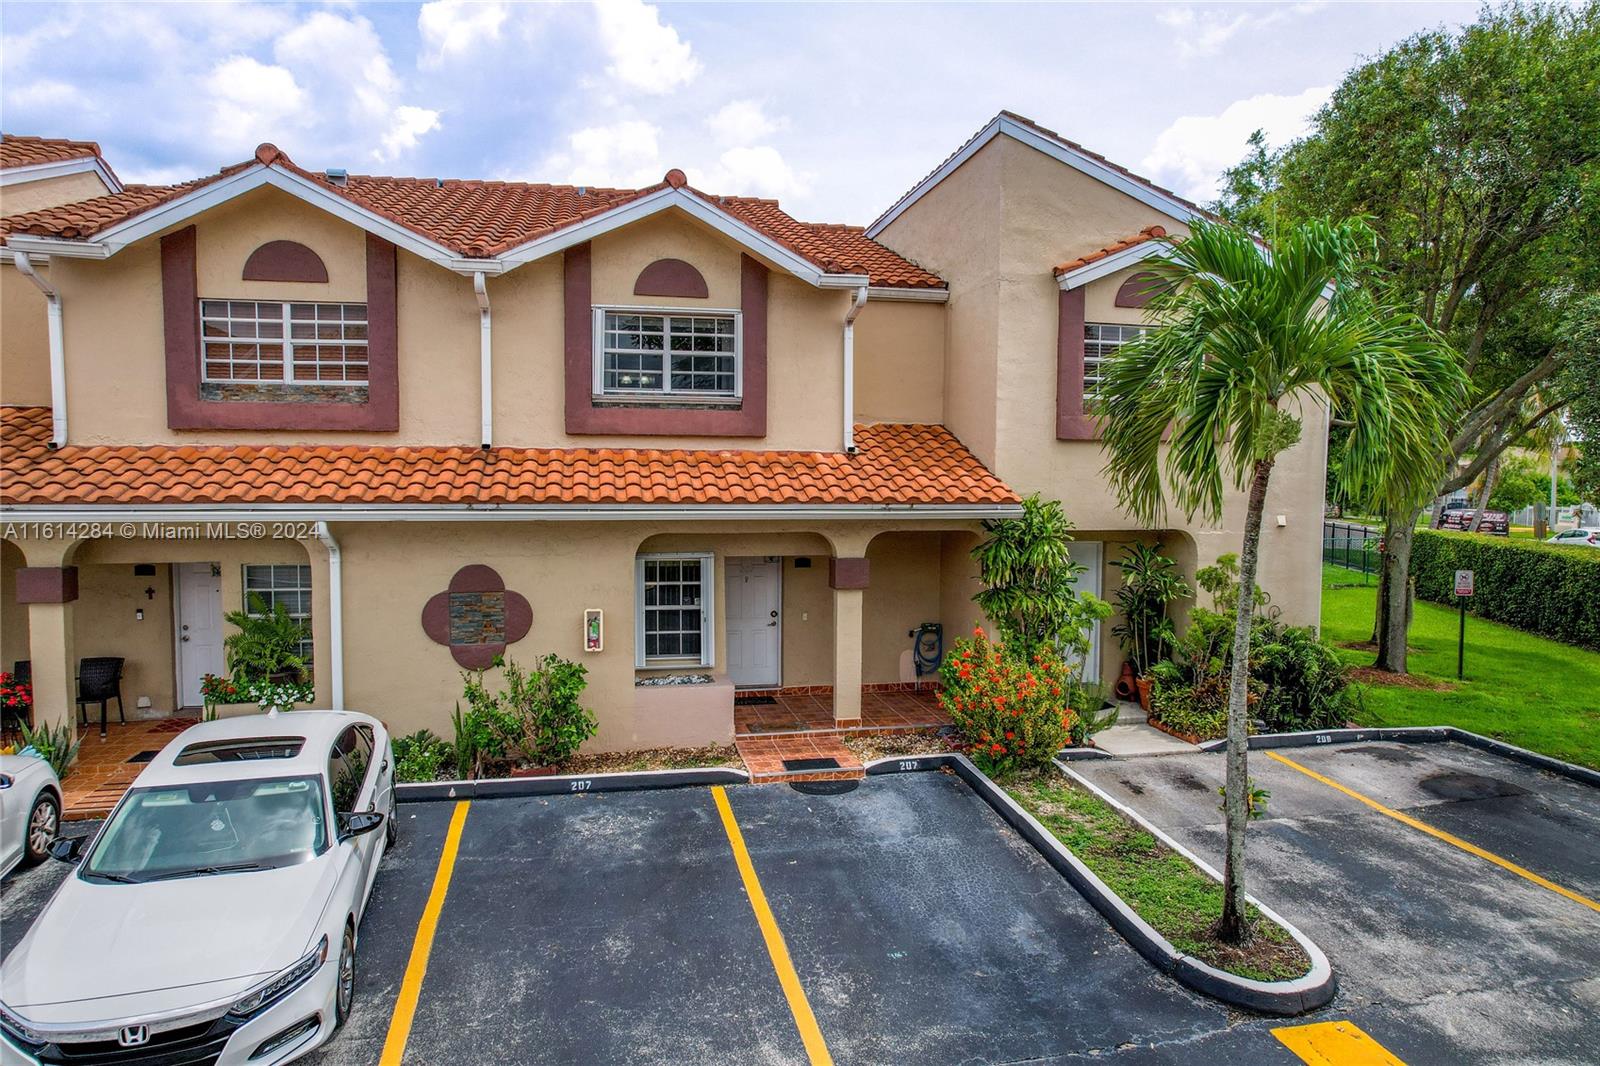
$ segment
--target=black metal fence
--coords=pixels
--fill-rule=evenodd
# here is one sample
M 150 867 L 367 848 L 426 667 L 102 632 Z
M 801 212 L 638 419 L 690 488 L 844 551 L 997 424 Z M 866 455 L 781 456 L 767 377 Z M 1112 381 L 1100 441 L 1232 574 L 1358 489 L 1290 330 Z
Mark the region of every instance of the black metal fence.
M 1323 528 L 1323 561 L 1368 575 L 1377 575 L 1380 561 L 1378 547 L 1381 537 L 1380 531 L 1367 526 L 1349 522 L 1325 521 Z

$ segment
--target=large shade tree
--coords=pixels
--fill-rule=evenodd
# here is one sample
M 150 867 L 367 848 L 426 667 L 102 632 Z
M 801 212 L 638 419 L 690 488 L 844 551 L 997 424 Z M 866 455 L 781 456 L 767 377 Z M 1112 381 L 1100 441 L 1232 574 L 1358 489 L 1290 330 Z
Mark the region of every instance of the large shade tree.
M 1362 222 L 1304 224 L 1280 229 L 1269 252 L 1243 227 L 1203 221 L 1151 259 L 1152 295 L 1146 309 L 1157 327 L 1121 349 L 1104 370 L 1101 395 L 1108 474 L 1125 506 L 1149 525 L 1159 523 L 1170 500 L 1192 517 L 1219 520 L 1230 487 L 1247 494 L 1228 702 L 1225 901 L 1219 934 L 1234 942 L 1245 939 L 1244 841 L 1251 790 L 1247 766 L 1249 644 L 1263 509 L 1276 460 L 1301 437 L 1301 411 L 1325 401 L 1350 430 L 1338 477 L 1353 496 L 1413 492 L 1434 476 L 1433 461 L 1445 444 L 1445 421 L 1466 385 L 1455 354 L 1413 313 L 1386 308 L 1366 283 L 1376 239 Z
M 1434 465 L 1434 478 L 1421 494 L 1385 494 L 1385 547 L 1375 628 L 1379 668 L 1405 673 L 1413 530 L 1431 500 L 1479 482 L 1508 447 L 1585 393 L 1583 383 L 1570 371 L 1581 352 L 1569 339 L 1584 296 L 1600 289 L 1600 244 L 1592 238 L 1600 222 L 1600 4 L 1508 4 L 1485 10 L 1471 26 L 1419 33 L 1348 73 L 1303 139 L 1275 155 L 1256 137 L 1245 160 L 1227 173 L 1219 210 L 1265 234 L 1275 223 L 1312 218 L 1366 217 L 1375 231 L 1396 298 L 1460 350 L 1471 379 L 1471 395 Z

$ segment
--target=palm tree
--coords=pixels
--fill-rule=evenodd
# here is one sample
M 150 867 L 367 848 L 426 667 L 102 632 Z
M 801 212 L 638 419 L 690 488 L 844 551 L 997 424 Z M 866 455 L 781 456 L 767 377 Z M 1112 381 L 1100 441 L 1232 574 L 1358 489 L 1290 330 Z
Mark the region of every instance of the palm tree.
M 1418 316 L 1385 307 L 1364 284 L 1377 241 L 1364 222 L 1312 222 L 1284 228 L 1270 252 L 1246 231 L 1234 225 L 1196 221 L 1188 238 L 1172 240 L 1144 265 L 1154 276 L 1147 310 L 1157 327 L 1121 349 L 1104 370 L 1101 397 L 1108 476 L 1128 510 L 1152 526 L 1166 510 L 1166 491 L 1191 518 L 1220 519 L 1227 483 L 1247 494 L 1228 705 L 1225 900 L 1218 935 L 1235 943 L 1247 939 L 1243 852 L 1250 791 L 1247 763 L 1248 654 L 1263 506 L 1275 460 L 1301 437 L 1300 405 L 1328 402 L 1333 415 L 1350 424 L 1350 441 L 1336 473 L 1350 499 L 1425 494 L 1448 442 L 1446 428 L 1466 389 L 1458 358 Z

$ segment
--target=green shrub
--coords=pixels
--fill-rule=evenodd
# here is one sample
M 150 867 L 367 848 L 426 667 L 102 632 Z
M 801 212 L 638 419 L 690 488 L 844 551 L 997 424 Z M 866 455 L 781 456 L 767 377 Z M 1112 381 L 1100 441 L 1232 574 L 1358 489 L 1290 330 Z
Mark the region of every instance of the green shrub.
M 1457 532 L 1417 531 L 1411 564 L 1418 598 L 1454 606 L 1454 571 L 1464 569 L 1475 571 L 1475 595 L 1468 600 L 1468 609 L 1476 615 L 1567 643 L 1600 650 L 1600 551 L 1590 547 L 1568 547 Z
M 395 778 L 399 783 L 428 782 L 436 780 L 447 761 L 453 759 L 454 747 L 425 728 L 408 735 L 393 737 L 391 741 L 395 760 Z
M 80 735 L 75 741 L 72 737 L 72 728 L 70 723 L 63 721 L 53 726 L 47 723 L 34 728 L 23 722 L 20 727 L 24 748 L 31 747 L 49 764 L 59 780 L 65 780 L 69 775 L 71 767 L 84 738 Z
M 259 594 L 251 593 L 248 601 L 249 611 L 233 611 L 225 615 L 225 621 L 238 630 L 223 641 L 232 680 L 241 683 L 249 682 L 299 680 L 305 676 L 307 663 L 300 653 L 301 643 L 310 636 L 310 628 L 305 622 L 292 618 L 282 602 L 274 603 L 270 609 Z
M 1253 690 L 1259 684 L 1260 696 L 1251 709 L 1252 717 L 1263 722 L 1268 732 L 1293 732 L 1339 728 L 1356 714 L 1357 706 L 1356 690 L 1349 684 L 1346 670 L 1333 649 L 1320 641 L 1315 631 L 1305 627 L 1282 627 L 1258 622 L 1252 633 L 1250 672 Z
M 1151 696 L 1151 717 L 1175 732 L 1207 740 L 1219 739 L 1227 735 L 1227 681 L 1225 676 L 1208 675 L 1195 682 L 1190 682 L 1158 668 L 1153 681 Z
M 940 666 L 943 685 L 939 698 L 968 745 L 970 757 L 984 773 L 1002 779 L 1024 768 L 1046 766 L 1067 743 L 1076 716 L 1068 705 L 1071 672 L 1060 655 L 1041 650 L 1029 661 L 990 641 L 980 627 L 971 639 L 958 640 Z
M 595 715 L 579 703 L 586 684 L 586 667 L 551 654 L 539 656 L 527 671 L 513 661 L 497 656 L 493 665 L 502 668 L 504 689 L 492 694 L 483 683 L 483 671 L 464 674 L 464 697 L 470 709 L 465 717 L 458 715 L 458 736 L 465 723 L 477 752 L 476 761 L 480 768 L 486 759 L 509 759 L 533 766 L 555 765 L 572 756 L 598 730 Z

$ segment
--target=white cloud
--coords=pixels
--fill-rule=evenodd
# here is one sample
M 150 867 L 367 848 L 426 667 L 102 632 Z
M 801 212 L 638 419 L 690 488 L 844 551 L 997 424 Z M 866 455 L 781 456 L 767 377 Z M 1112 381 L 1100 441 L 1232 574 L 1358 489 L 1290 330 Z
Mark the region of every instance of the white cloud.
M 583 128 L 569 135 L 567 148 L 551 155 L 540 166 L 533 180 L 552 181 L 580 185 L 630 188 L 650 185 L 660 181 L 668 167 L 662 162 L 659 129 L 651 123 L 641 120 L 624 120 L 616 123 Z
M 689 43 L 681 39 L 676 29 L 661 22 L 659 8 L 639 0 L 601 0 L 595 6 L 603 48 L 610 60 L 607 74 L 624 85 L 648 94 L 665 94 L 691 82 L 698 76 L 701 66 Z
M 1154 179 L 1202 202 L 1215 198 L 1222 171 L 1242 159 L 1251 133 L 1262 128 L 1270 145 L 1281 146 L 1308 131 L 1310 119 L 1329 97 L 1333 87 L 1320 85 L 1295 95 L 1264 94 L 1238 100 L 1216 115 L 1180 117 L 1159 134 L 1150 153 L 1143 159 L 1142 170 Z
M 715 164 L 702 171 L 696 169 L 688 171 L 691 183 L 707 191 L 735 195 L 747 195 L 781 199 L 793 195 L 805 194 L 809 187 L 809 178 L 796 172 L 776 148 L 769 146 L 743 146 L 732 148 L 722 153 Z
M 770 118 L 759 101 L 746 99 L 729 102 L 707 119 L 707 125 L 720 142 L 736 146 L 752 144 L 785 126 L 786 122 Z
M 467 0 L 432 0 L 423 4 L 418 14 L 418 26 L 422 47 L 418 63 L 425 67 L 437 66 L 448 60 L 459 59 L 497 40 L 508 13 L 504 3 Z
M 301 114 L 306 106 L 305 94 L 289 70 L 281 66 L 265 64 L 250 56 L 235 55 L 218 62 L 207 80 L 207 87 L 212 99 L 211 133 L 214 138 L 237 143 L 241 135 L 256 142 L 281 138 L 299 126 Z
M 1249 15 L 1215 10 L 1199 11 L 1192 7 L 1165 8 L 1156 16 L 1160 23 L 1174 31 L 1174 48 L 1179 57 L 1185 59 L 1214 55 L 1222 49 L 1232 37 L 1253 20 Z

